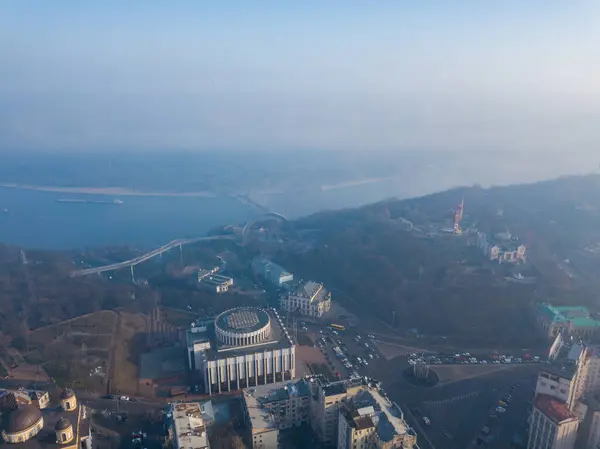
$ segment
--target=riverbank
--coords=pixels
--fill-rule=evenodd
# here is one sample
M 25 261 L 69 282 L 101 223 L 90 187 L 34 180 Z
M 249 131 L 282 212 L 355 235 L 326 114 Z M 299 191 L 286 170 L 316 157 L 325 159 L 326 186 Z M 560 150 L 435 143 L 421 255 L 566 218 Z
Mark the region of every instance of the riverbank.
M 0 183 L 0 188 L 6 188 L 22 190 L 28 190 L 48 192 L 76 194 L 99 195 L 124 196 L 146 196 L 169 197 L 216 197 L 215 193 L 209 191 L 187 192 L 175 192 L 153 191 L 140 190 L 124 187 L 69 187 L 49 186 L 31 185 L 11 183 Z

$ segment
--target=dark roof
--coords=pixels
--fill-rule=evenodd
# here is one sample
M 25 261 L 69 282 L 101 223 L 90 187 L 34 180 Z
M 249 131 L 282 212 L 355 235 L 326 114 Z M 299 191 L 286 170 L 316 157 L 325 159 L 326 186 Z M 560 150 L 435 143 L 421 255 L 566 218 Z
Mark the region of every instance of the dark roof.
M 64 430 L 68 429 L 71 425 L 71 422 L 67 419 L 63 417 L 61 417 L 57 422 L 55 426 L 55 430 Z
M 64 445 L 56 442 L 56 428 L 57 423 L 61 418 L 65 418 L 69 420 L 73 426 L 74 434 L 78 434 L 80 439 L 88 436 L 90 429 L 90 423 L 88 419 L 81 419 L 80 415 L 81 405 L 74 410 L 69 412 L 54 408 L 46 408 L 41 411 L 44 423 L 43 427 L 37 435 L 24 442 L 18 443 L 7 443 L 0 438 L 0 449 L 64 449 Z M 77 443 L 73 442 L 68 445 Z
M 367 416 L 363 416 L 354 419 L 355 424 L 357 430 L 363 430 L 375 427 L 371 417 Z
M 75 396 L 75 392 L 71 389 L 69 388 L 65 388 L 62 392 L 60 396 L 60 399 L 68 399 Z
M 323 386 L 322 390 L 323 390 L 325 396 L 330 396 L 337 395 L 345 393 L 347 389 L 345 381 L 337 381 L 324 386 Z
M 20 432 L 29 428 L 36 424 L 41 418 L 41 412 L 37 407 L 31 406 L 19 406 L 19 407 L 3 416 L 2 425 L 2 429 L 7 433 L 11 434 Z

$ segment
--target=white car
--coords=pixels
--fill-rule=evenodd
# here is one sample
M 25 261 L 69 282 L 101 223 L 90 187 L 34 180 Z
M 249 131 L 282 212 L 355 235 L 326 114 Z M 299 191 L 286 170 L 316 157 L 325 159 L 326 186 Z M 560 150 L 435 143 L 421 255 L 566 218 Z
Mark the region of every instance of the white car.
M 507 410 L 503 407 L 502 406 L 498 406 L 496 409 L 497 412 L 500 413 L 505 413 L 506 411 Z
M 423 419 L 423 420 L 426 425 L 430 425 L 431 423 L 430 419 L 428 417 L 424 416 Z
M 368 338 L 373 339 L 375 339 L 375 336 L 372 334 L 368 334 Z

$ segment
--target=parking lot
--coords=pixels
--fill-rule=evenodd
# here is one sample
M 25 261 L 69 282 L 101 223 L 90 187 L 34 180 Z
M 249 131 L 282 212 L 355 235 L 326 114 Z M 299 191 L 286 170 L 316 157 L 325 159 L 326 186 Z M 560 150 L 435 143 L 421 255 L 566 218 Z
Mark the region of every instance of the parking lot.
M 526 443 L 527 417 L 533 395 L 538 368 L 534 365 L 509 367 L 471 379 L 461 380 L 429 389 L 422 389 L 409 395 L 407 406 L 422 430 L 431 442 L 430 447 L 449 449 L 471 449 L 481 447 L 495 449 L 518 447 L 513 441 L 520 439 Z M 395 396 L 394 388 L 390 393 Z
M 301 322 L 299 331 L 310 334 L 316 345 L 322 353 L 333 369 L 333 373 L 338 379 L 363 376 L 369 373 L 369 366 L 382 357 L 381 356 L 373 343 L 373 336 L 363 335 L 359 332 L 342 329 L 341 326 L 336 329 L 329 326 L 316 326 Z
M 436 353 L 421 354 L 417 353 L 408 353 L 409 364 L 413 365 L 419 362 L 424 362 L 429 365 L 476 364 L 485 365 L 490 364 L 518 364 L 541 363 L 540 356 L 530 354 L 525 352 L 521 355 L 501 354 L 496 352 L 492 352 L 483 354 L 474 354 L 467 352 L 450 354 Z

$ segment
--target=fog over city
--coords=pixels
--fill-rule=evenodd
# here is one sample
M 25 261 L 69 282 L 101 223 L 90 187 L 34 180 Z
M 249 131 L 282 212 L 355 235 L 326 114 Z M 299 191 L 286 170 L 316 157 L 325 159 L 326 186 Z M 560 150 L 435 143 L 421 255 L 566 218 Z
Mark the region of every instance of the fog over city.
M 596 167 L 600 135 L 594 131 L 600 117 L 600 60 L 596 57 L 600 32 L 600 4 L 590 1 L 557 2 L 537 1 L 487 2 L 461 1 L 449 2 L 327 2 L 161 2 L 130 4 L 113 1 L 95 3 L 22 1 L 3 2 L 0 15 L 0 151 L 218 150 L 339 150 L 384 151 L 423 150 L 529 151 L 576 154 L 591 167 Z

